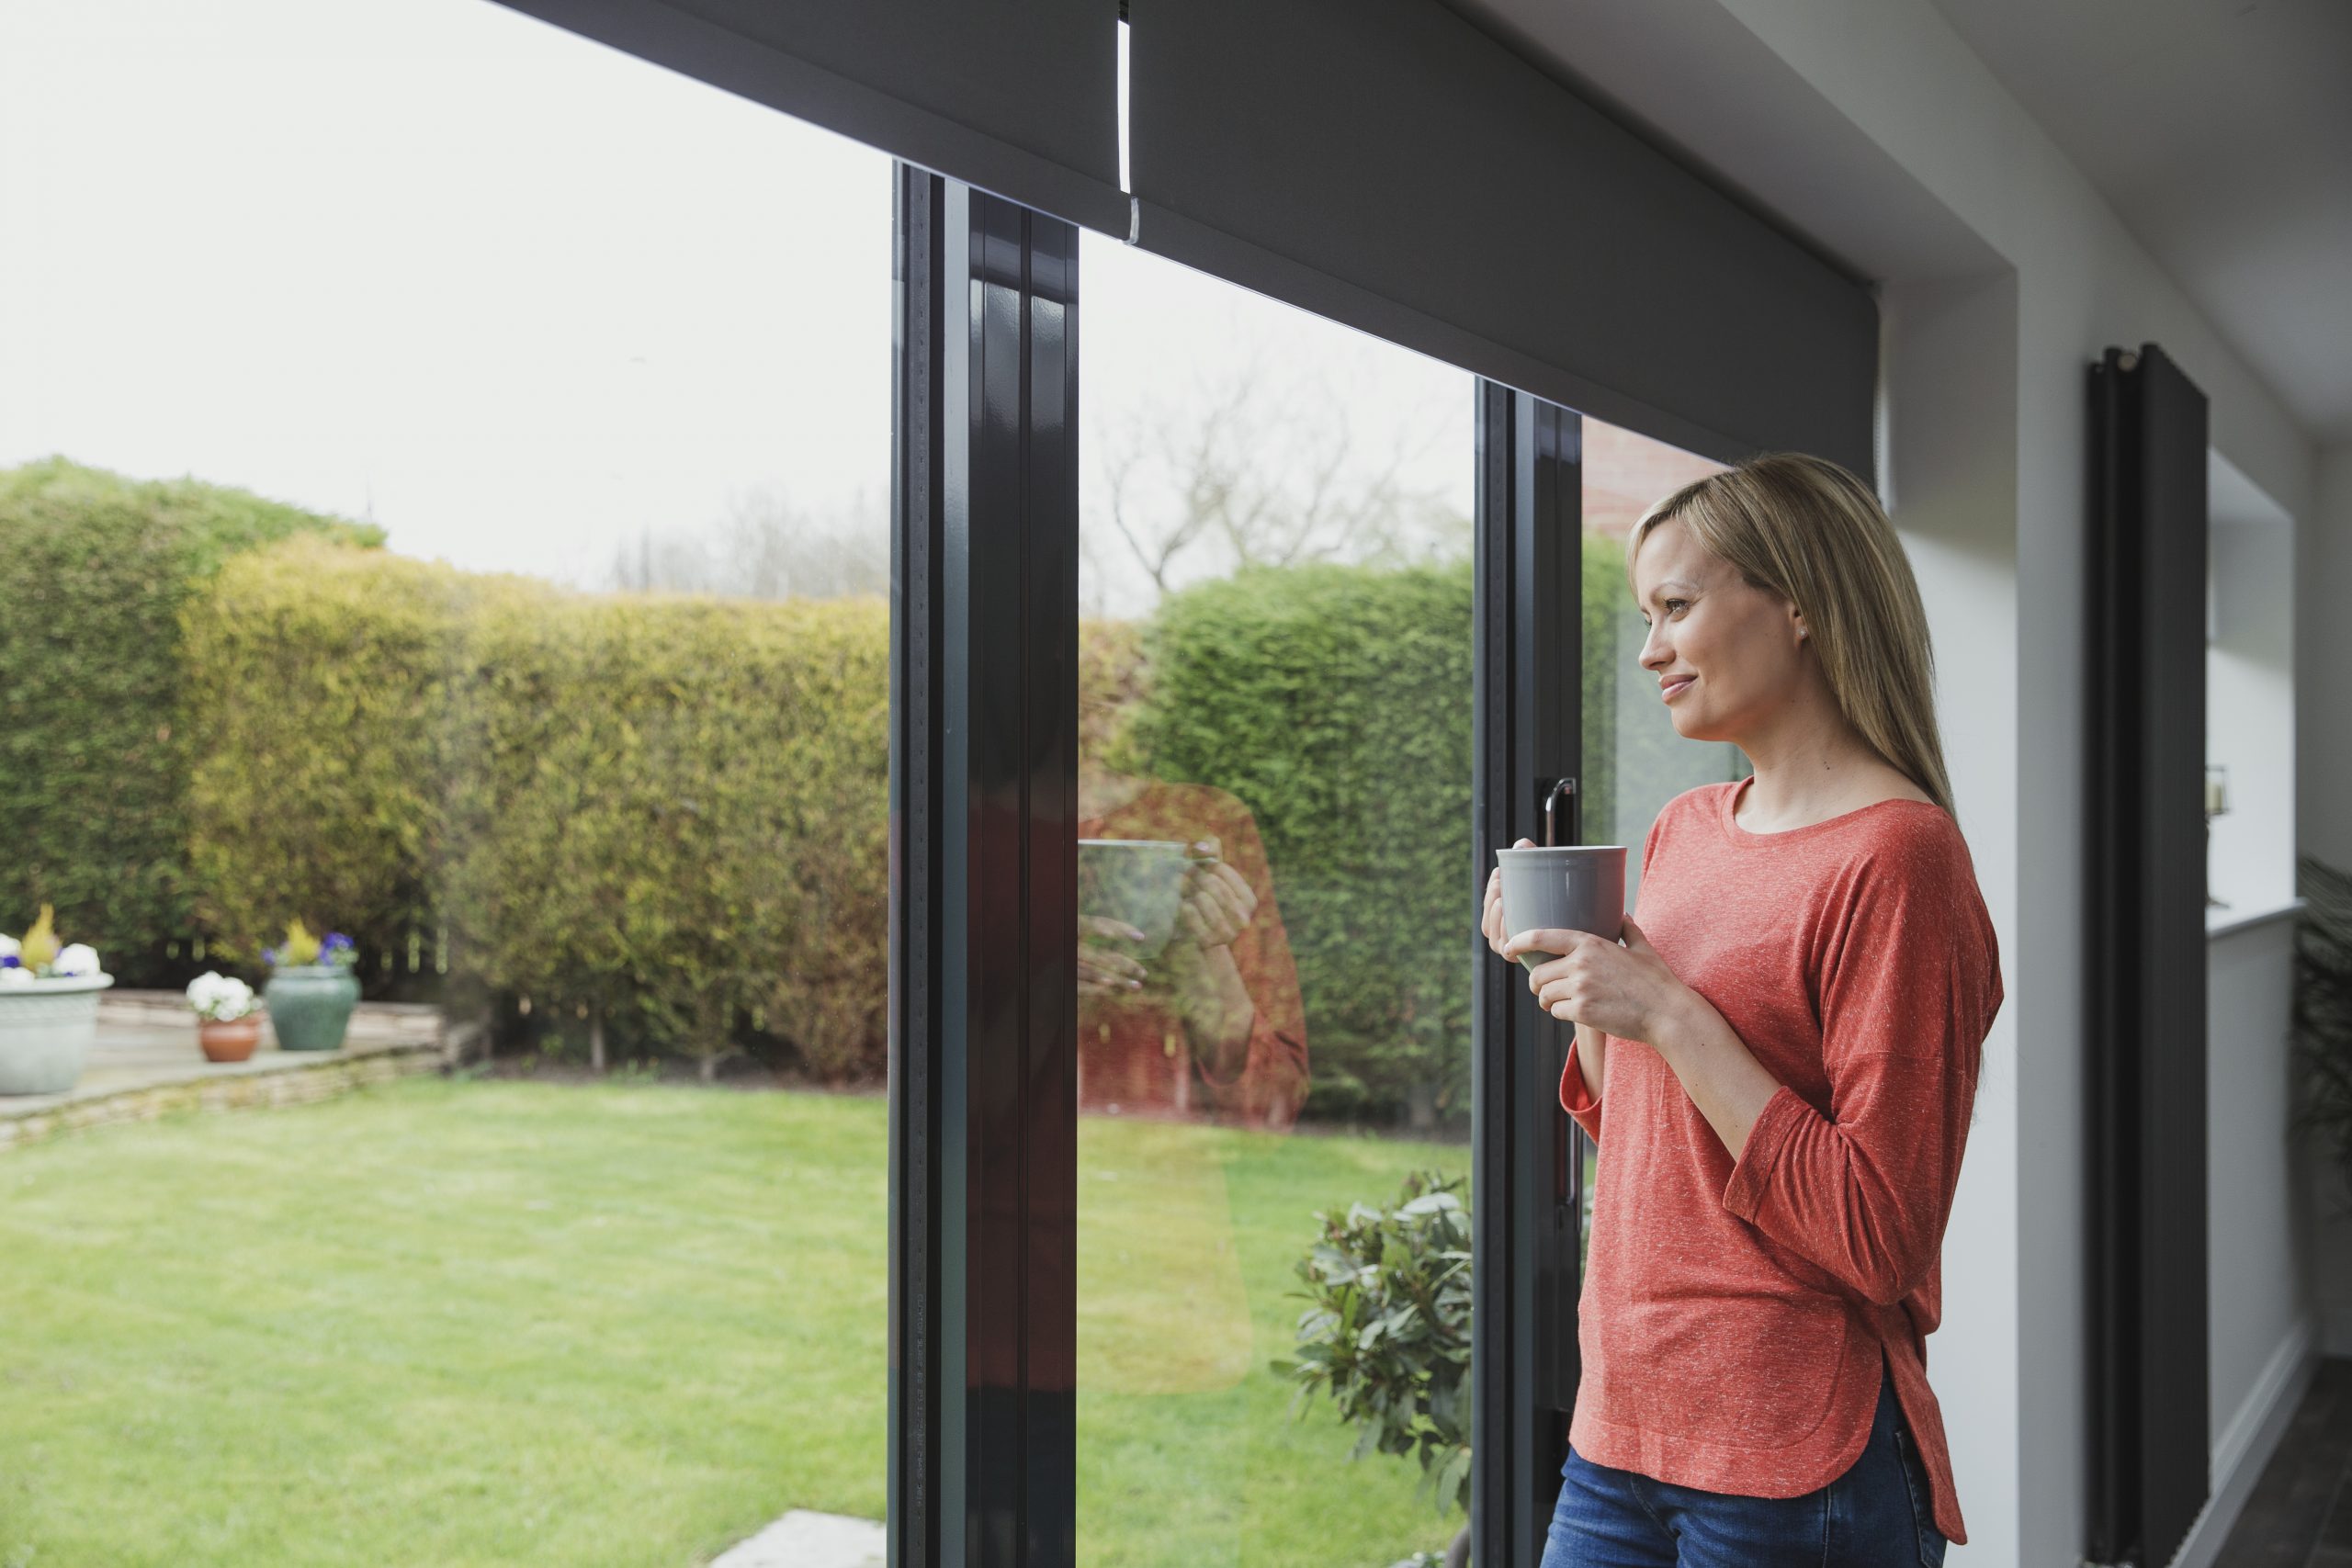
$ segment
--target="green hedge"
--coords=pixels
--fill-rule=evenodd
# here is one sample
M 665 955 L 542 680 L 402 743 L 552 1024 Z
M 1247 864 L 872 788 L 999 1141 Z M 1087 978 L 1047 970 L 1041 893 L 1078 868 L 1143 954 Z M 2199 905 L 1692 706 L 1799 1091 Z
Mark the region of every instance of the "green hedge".
M 54 903 L 61 933 L 92 944 L 124 984 L 171 983 L 185 964 L 167 951 L 198 938 L 188 846 L 189 684 L 181 655 L 179 630 L 182 609 L 234 553 L 296 535 L 321 534 L 364 545 L 381 544 L 381 532 L 197 481 L 140 482 L 54 458 L 0 472 L 0 548 L 12 584 L 0 603 L 0 930 L 20 931 L 40 902 Z
M 183 617 L 198 748 L 191 778 L 189 828 L 202 913 L 215 942 L 231 955 L 251 961 L 295 918 L 355 938 L 370 989 L 423 966 L 426 951 L 439 952 L 444 933 L 455 702 L 470 682 L 465 654 L 469 617 L 486 603 L 552 603 L 554 592 L 522 581 L 466 574 L 447 566 L 299 539 L 232 560 Z
M 779 602 L 566 597 L 546 606 L 507 600 L 475 617 L 474 684 L 458 705 L 454 771 L 460 795 L 450 862 L 453 920 L 465 961 L 494 986 L 558 1002 L 713 1066 L 750 1034 L 782 1037 L 807 1068 L 832 1080 L 880 1077 L 884 1063 L 888 965 L 888 611 L 881 601 Z
M 1252 810 L 1274 870 L 1278 904 L 1297 964 L 1308 1029 L 1311 1114 L 1363 1119 L 1466 1114 L 1474 899 L 1481 878 L 1471 854 L 1473 580 L 1468 563 L 1402 570 L 1327 566 L 1248 571 L 1172 594 L 1146 633 L 1151 680 L 1127 739 L 1126 765 L 1163 777 L 1228 789 Z M 1621 552 L 1612 540 L 1587 538 L 1583 558 L 1587 821 L 1599 827 L 1614 813 L 1618 623 L 1625 595 Z
M 1 874 L 16 901 L 55 900 L 63 929 L 117 959 L 198 935 L 250 957 L 294 915 L 354 935 L 373 993 L 447 976 L 531 999 L 537 1018 L 715 1061 L 733 1049 L 784 1048 L 830 1079 L 879 1077 L 887 997 L 888 608 L 876 601 L 768 603 L 579 594 L 358 548 L 373 533 L 201 485 L 142 485 L 51 463 L 0 477 L 0 533 L 44 594 L 0 599 L 0 646 L 39 678 L 10 682 L 0 825 L 20 849 Z M 1088 746 L 1130 767 L 1226 787 L 1250 806 L 1270 854 L 1307 1008 L 1316 1114 L 1374 1118 L 1464 1107 L 1470 982 L 1471 573 L 1463 564 L 1396 570 L 1324 566 L 1249 571 L 1177 593 L 1143 626 L 1089 622 L 1080 644 Z M 1585 784 L 1589 837 L 1645 809 L 1683 752 L 1639 710 L 1619 547 L 1584 541 Z M 1637 775 L 1620 790 L 1618 746 Z
M 187 617 L 190 668 L 205 694 L 192 824 L 206 911 L 223 942 L 249 954 L 295 916 L 346 931 L 361 943 L 363 976 L 379 991 L 433 955 L 456 976 L 531 1001 L 536 1017 L 615 1026 L 622 1044 L 676 1048 L 709 1065 L 762 1037 L 786 1043 L 808 1068 L 834 1080 L 881 1074 L 887 996 L 888 610 L 880 601 L 759 603 L 586 594 L 301 541 L 237 559 Z

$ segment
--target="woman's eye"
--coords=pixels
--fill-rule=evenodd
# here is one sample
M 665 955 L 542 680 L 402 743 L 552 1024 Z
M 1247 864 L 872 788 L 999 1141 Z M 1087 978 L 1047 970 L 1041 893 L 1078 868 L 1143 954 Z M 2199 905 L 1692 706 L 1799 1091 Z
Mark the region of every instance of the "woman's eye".
M 1673 614 L 1683 608 L 1687 607 L 1689 601 L 1679 599 L 1670 599 L 1665 602 L 1666 607 L 1669 614 Z

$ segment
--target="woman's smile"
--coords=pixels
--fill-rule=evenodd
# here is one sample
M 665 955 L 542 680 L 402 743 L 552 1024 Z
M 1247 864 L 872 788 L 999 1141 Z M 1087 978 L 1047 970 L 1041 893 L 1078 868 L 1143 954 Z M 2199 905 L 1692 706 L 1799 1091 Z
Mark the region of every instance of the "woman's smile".
M 1696 676 L 1677 676 L 1661 680 L 1661 701 L 1670 703 L 1696 681 Z

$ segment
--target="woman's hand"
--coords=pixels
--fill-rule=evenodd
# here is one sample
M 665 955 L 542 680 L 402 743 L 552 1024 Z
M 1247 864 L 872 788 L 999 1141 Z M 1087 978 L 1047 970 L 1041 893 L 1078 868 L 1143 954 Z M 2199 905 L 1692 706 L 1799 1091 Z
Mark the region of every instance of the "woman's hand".
M 1501 957 L 1512 956 L 1503 949 L 1509 932 L 1505 932 L 1500 869 L 1498 865 L 1491 871 L 1486 891 L 1480 929 L 1491 950 Z M 1511 847 L 1518 849 L 1535 847 L 1531 840 L 1522 837 Z
M 1219 858 L 1219 841 L 1213 838 L 1196 841 L 1190 847 L 1197 857 L 1188 868 L 1178 918 L 1181 933 L 1204 950 L 1228 946 L 1250 926 L 1259 898 L 1245 877 Z
M 1696 993 L 1678 980 L 1629 916 L 1623 926 L 1623 945 L 1589 932 L 1556 930 L 1533 931 L 1513 934 L 1497 950 L 1509 959 L 1528 951 L 1560 954 L 1531 971 L 1528 983 L 1543 1006 L 1556 1019 L 1577 1022 L 1621 1039 L 1656 1043 Z
M 1146 933 L 1128 923 L 1100 916 L 1080 916 L 1077 958 L 1077 989 L 1080 998 L 1129 993 L 1139 990 L 1149 976 L 1144 965 L 1117 944 L 1143 941 Z

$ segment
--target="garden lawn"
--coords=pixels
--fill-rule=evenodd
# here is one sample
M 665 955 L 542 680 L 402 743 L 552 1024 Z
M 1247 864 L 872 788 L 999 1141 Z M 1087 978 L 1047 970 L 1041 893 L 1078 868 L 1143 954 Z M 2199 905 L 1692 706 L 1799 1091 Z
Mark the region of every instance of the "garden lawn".
M 423 1564 L 692 1565 L 794 1506 L 878 1517 L 884 1510 L 887 1127 L 878 1099 L 435 1079 L 404 1081 L 322 1105 L 86 1131 L 0 1155 L 0 1568 Z M 1356 1463 L 1327 1405 L 1293 1424 L 1287 1385 L 1265 1366 L 1290 1348 L 1292 1261 L 1314 1236 L 1313 1208 L 1390 1197 L 1408 1168 L 1463 1165 L 1462 1150 L 1359 1138 L 1287 1137 L 1090 1120 L 1081 1133 L 1080 1561 L 1102 1568 L 1174 1562 L 1375 1567 L 1443 1542 L 1457 1524 L 1412 1496 L 1417 1472 L 1379 1455 Z

